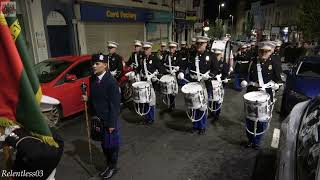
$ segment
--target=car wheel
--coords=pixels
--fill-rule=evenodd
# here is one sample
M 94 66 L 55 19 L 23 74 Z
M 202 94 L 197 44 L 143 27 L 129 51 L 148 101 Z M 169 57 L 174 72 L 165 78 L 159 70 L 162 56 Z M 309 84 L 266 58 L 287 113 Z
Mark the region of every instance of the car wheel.
M 53 106 L 52 110 L 44 114 L 46 115 L 49 127 L 55 127 L 62 118 L 62 114 L 61 107 L 57 105 Z

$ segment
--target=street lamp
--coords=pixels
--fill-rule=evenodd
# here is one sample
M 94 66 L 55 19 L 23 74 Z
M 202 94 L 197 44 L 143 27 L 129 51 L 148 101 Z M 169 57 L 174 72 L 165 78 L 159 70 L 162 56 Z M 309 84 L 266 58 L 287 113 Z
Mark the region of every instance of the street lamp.
M 225 5 L 226 4 L 223 3 L 219 4 L 219 12 L 218 19 L 220 19 L 220 15 L 221 7 L 224 7 Z
M 232 22 L 231 25 L 231 30 L 230 34 L 232 34 L 233 26 L 234 16 L 230 14 L 229 17 L 230 17 Z

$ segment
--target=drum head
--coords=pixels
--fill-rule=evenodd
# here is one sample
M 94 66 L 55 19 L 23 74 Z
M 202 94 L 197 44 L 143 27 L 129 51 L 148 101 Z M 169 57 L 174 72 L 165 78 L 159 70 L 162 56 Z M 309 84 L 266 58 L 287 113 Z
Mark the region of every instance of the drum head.
M 198 92 L 198 91 L 202 91 L 202 87 L 200 83 L 196 82 L 192 82 L 190 83 L 189 83 L 185 85 L 181 88 L 181 91 L 186 94 L 194 94 Z
M 131 85 L 135 88 L 139 88 L 150 87 L 150 84 L 148 82 L 144 81 L 138 81 L 140 82 L 136 82 Z
M 243 95 L 245 96 L 243 96 L 245 100 L 253 102 L 260 102 L 262 103 L 268 101 L 270 99 L 270 95 L 267 93 L 260 91 L 252 91 L 254 92 L 250 92 Z
M 160 78 L 160 82 L 171 82 L 175 80 L 175 77 L 171 75 L 164 75 Z

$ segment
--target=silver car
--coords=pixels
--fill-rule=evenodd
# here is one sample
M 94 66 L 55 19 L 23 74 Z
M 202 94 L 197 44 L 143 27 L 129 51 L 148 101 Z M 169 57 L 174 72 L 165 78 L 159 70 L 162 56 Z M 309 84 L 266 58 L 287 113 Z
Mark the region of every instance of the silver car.
M 280 145 L 279 158 L 277 172 L 276 176 L 276 180 L 320 180 L 320 161 L 319 157 L 320 153 L 320 139 L 319 141 L 320 133 L 320 95 L 316 98 L 308 101 L 302 102 L 298 104 L 294 107 L 289 115 L 282 124 L 281 128 L 282 134 L 280 138 Z

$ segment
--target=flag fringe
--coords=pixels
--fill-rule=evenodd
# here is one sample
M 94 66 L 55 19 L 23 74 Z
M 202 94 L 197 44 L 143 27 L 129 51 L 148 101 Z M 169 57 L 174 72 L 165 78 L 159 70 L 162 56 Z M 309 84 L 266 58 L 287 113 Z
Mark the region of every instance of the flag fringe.
M 51 136 L 46 136 L 42 135 L 32 132 L 31 131 L 32 136 L 34 136 L 40 139 L 45 143 L 57 148 L 59 147 L 59 146 Z
M 13 126 L 16 125 L 20 125 L 16 122 L 14 122 L 14 121 L 4 117 L 0 117 L 0 126 L 5 127 Z

